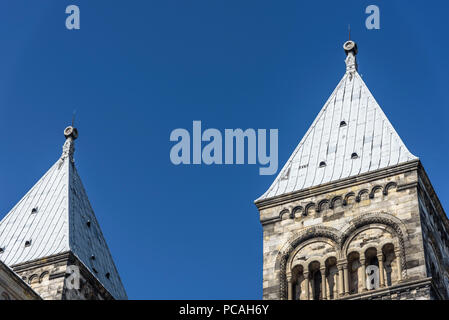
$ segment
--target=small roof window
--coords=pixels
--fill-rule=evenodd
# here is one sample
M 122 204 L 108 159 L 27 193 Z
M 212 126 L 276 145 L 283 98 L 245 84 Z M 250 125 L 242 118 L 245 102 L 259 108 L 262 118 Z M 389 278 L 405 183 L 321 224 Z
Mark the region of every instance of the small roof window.
M 327 165 L 325 161 L 321 161 L 323 162 L 320 162 L 319 167 L 322 168 L 326 167 L 326 165 Z
M 109 272 L 105 274 L 106 278 L 109 279 L 110 279 L 110 273 Z
M 0 248 L 0 254 L 4 253 L 5 252 L 5 248 L 1 247 Z
M 352 152 L 351 159 L 358 159 L 359 158 L 358 154 L 354 152 L 353 154 Z
M 29 240 L 25 241 L 25 247 L 27 247 L 31 246 L 32 240 Z
M 36 214 L 38 212 L 38 208 L 36 207 L 35 207 L 31 210 L 31 214 Z
M 347 125 L 346 121 L 341 121 L 340 123 L 340 127 L 344 127 L 347 126 Z

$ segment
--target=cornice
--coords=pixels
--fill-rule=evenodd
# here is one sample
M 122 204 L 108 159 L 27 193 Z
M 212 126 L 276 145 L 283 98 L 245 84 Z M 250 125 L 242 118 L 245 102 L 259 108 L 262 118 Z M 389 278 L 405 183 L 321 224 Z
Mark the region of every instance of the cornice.
M 312 197 L 336 191 L 340 189 L 378 180 L 384 178 L 394 175 L 411 171 L 416 170 L 420 167 L 420 160 L 416 159 L 408 162 L 382 169 L 376 171 L 370 172 L 324 184 L 319 186 L 305 189 L 281 195 L 267 199 L 256 201 L 254 202 L 259 211 L 265 209 Z M 400 188 L 404 186 L 397 186 Z
M 68 261 L 69 257 L 70 257 L 71 253 L 70 251 L 58 254 L 49 257 L 37 259 L 35 260 L 29 261 L 15 265 L 11 266 L 15 273 L 16 272 L 21 272 L 29 270 L 34 269 L 37 267 L 41 267 L 49 265 L 52 265 L 60 262 L 64 262 Z
M 432 277 L 429 278 L 424 278 L 424 279 L 404 281 L 396 285 L 390 286 L 392 287 L 383 288 L 371 291 L 368 291 L 356 294 L 348 295 L 337 300 L 358 300 L 375 299 L 384 296 L 407 291 L 417 288 L 430 287 L 434 288 Z

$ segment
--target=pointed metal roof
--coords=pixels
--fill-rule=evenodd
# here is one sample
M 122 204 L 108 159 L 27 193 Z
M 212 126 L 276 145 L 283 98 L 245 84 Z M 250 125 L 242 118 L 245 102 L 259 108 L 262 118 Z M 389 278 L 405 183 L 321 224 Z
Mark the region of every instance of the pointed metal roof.
M 346 72 L 340 82 L 275 180 L 267 192 L 256 201 L 262 200 L 297 191 L 365 173 L 385 168 L 416 159 L 408 150 L 362 79 L 358 72 L 356 57 L 357 53 L 357 46 L 354 41 L 349 41 L 344 44 L 344 48 L 347 55 L 346 62 Z
M 99 225 L 75 166 L 73 158 L 74 148 L 74 142 L 78 134 L 76 128 L 68 127 L 64 132 L 66 139 L 61 157 L 15 206 L 0 223 L 0 248 L 4 248 L 0 258 L 5 264 L 11 266 L 51 256 L 57 254 L 71 251 L 91 272 L 115 299 L 127 299 L 126 293 Z

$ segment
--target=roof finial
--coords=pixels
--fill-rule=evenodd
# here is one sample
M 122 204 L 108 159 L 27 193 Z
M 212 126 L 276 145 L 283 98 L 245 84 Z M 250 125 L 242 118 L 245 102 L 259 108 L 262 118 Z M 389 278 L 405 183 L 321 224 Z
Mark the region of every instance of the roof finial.
M 66 139 L 66 140 L 63 146 L 63 152 L 61 157 L 62 161 L 68 157 L 72 162 L 74 162 L 73 158 L 74 150 L 75 152 L 74 142 L 78 137 L 78 130 L 72 126 L 68 126 L 64 131 L 64 135 Z M 74 119 L 72 119 L 72 124 L 74 123 Z
M 353 73 L 358 70 L 358 64 L 357 66 L 356 56 L 358 52 L 358 48 L 356 43 L 351 40 L 347 40 L 343 46 L 343 47 L 347 56 L 346 60 L 345 60 L 347 68 L 347 72 Z M 349 30 L 349 38 L 350 36 L 350 28 Z

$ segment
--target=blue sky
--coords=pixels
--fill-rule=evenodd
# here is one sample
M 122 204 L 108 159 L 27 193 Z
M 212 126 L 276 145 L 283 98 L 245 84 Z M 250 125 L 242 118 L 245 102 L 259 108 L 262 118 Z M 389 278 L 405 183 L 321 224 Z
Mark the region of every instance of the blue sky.
M 359 45 L 359 72 L 411 152 L 420 157 L 444 207 L 448 208 L 449 176 L 446 164 L 448 139 L 447 126 L 449 99 L 449 59 L 448 26 L 446 20 L 449 4 L 442 1 L 233 1 L 173 1 L 93 1 L 0 1 L 0 182 L 0 217 L 4 216 L 59 157 L 64 139 L 62 131 L 71 122 L 73 109 L 77 111 L 76 125 L 79 130 L 75 156 L 78 169 L 130 298 L 135 299 L 259 299 L 262 295 L 262 230 L 253 201 L 268 188 L 275 176 L 259 176 L 258 166 L 174 166 L 170 161 L 170 132 L 177 128 L 191 129 L 193 120 L 201 120 L 204 128 L 250 128 L 279 129 L 279 160 L 281 168 L 345 72 L 343 44 L 347 39 L 347 24 L 352 25 L 352 37 Z M 81 12 L 81 30 L 71 32 L 65 28 L 65 7 L 71 4 L 79 5 Z M 381 9 L 381 30 L 365 29 L 365 7 L 376 3 Z

